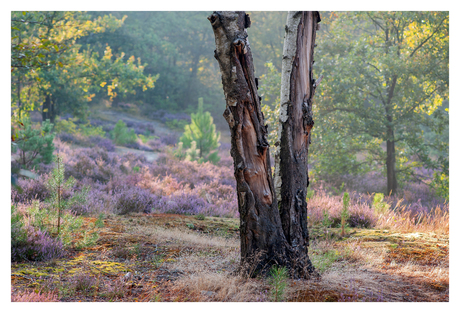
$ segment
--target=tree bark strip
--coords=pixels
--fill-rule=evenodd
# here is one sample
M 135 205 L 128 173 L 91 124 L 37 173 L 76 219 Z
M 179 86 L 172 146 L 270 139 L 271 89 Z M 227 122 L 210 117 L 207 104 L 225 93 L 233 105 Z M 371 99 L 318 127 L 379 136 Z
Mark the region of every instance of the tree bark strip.
M 276 154 L 275 175 L 276 190 L 278 197 L 282 225 L 285 236 L 297 256 L 297 259 L 307 267 L 309 272 L 313 272 L 313 267 L 308 257 L 309 237 L 307 223 L 307 207 L 306 196 L 309 183 L 308 170 L 308 151 L 311 140 L 311 132 L 314 124 L 312 110 L 312 101 L 317 84 L 313 78 L 312 67 L 314 62 L 313 57 L 317 26 L 320 21 L 319 12 L 288 12 L 282 66 L 280 121 Z

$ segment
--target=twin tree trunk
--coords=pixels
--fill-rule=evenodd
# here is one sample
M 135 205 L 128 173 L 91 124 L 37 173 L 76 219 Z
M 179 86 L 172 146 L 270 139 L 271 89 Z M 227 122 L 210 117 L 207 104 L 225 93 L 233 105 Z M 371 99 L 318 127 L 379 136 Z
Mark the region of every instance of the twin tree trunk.
M 229 125 L 231 133 L 231 152 L 234 162 L 234 172 L 237 184 L 238 207 L 240 215 L 240 228 L 242 265 L 249 264 L 251 273 L 265 272 L 273 265 L 284 266 L 289 269 L 292 277 L 306 277 L 315 272 L 308 255 L 308 237 L 306 192 L 308 184 L 308 167 L 307 160 L 311 129 L 313 125 L 311 102 L 316 86 L 312 76 L 313 52 L 317 24 L 320 20 L 319 12 L 289 12 L 287 21 L 283 60 L 279 146 L 277 152 L 276 187 L 272 179 L 269 145 L 267 141 L 267 129 L 261 109 L 258 91 L 258 81 L 254 74 L 253 61 L 246 30 L 251 23 L 248 15 L 243 12 L 215 12 L 208 17 L 214 30 L 216 47 L 214 56 L 219 62 L 226 101 L 224 116 Z

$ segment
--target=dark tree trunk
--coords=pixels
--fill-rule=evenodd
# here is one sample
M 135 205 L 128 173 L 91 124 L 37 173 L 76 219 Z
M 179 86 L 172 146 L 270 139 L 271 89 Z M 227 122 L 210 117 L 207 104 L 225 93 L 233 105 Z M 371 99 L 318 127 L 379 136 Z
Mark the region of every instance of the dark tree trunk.
M 241 255 L 243 263 L 255 263 L 254 270 L 259 271 L 267 268 L 273 263 L 285 263 L 287 243 L 284 237 L 278 212 L 277 203 L 272 180 L 269 149 L 269 145 L 266 138 L 267 131 L 261 111 L 254 73 L 253 62 L 245 28 L 249 26 L 249 17 L 243 12 L 214 12 L 209 18 L 215 34 L 216 45 L 215 56 L 219 63 L 222 75 L 223 87 L 227 105 L 224 115 L 229 125 L 231 133 L 231 152 L 234 162 L 234 173 L 237 184 L 238 207 L 240 216 Z M 258 254 L 261 259 L 255 260 Z
M 307 268 L 312 269 L 312 264 L 308 257 L 309 238 L 307 224 L 307 207 L 306 196 L 309 183 L 308 170 L 308 149 L 311 142 L 311 131 L 313 127 L 312 102 L 316 87 L 312 72 L 314 47 L 317 27 L 320 17 L 318 12 L 289 12 L 283 52 L 281 97 L 280 120 L 280 127 L 276 157 L 276 175 L 275 180 L 276 184 L 283 230 L 287 240 L 294 250 L 298 260 L 304 264 Z
M 386 144 L 387 148 L 386 155 L 387 181 L 387 192 L 389 195 L 397 192 L 396 162 L 395 139 L 393 124 L 393 118 L 392 107 L 391 103 L 393 98 L 397 80 L 397 75 L 392 75 L 391 84 L 389 78 L 387 81 L 387 86 L 389 86 L 388 93 L 387 102 L 385 106 L 385 110 L 387 122 L 387 139 Z
M 48 93 L 45 97 L 45 101 L 43 105 L 42 114 L 42 120 L 44 121 L 48 119 L 50 120 L 50 122 L 54 124 L 56 113 L 54 102 L 51 95 L 49 94 Z
M 249 263 L 254 273 L 267 270 L 271 265 L 276 264 L 290 268 L 292 277 L 305 277 L 309 275 L 302 257 L 299 263 L 299 255 L 287 241 L 283 231 L 279 213 L 277 200 L 272 179 L 269 146 L 266 138 L 267 134 L 267 129 L 260 106 L 260 98 L 257 91 L 257 83 L 254 72 L 252 55 L 247 38 L 246 28 L 250 26 L 250 17 L 243 12 L 214 12 L 209 18 L 215 34 L 216 48 L 214 56 L 218 60 L 222 76 L 223 87 L 227 105 L 224 116 L 229 125 L 231 133 L 231 152 L 234 162 L 234 172 L 237 184 L 238 207 L 240 215 L 241 256 L 243 265 Z
M 397 192 L 397 184 L 396 171 L 395 164 L 396 166 L 395 146 L 395 142 L 390 140 L 387 140 L 386 144 L 387 148 L 387 158 L 386 162 L 387 172 L 387 190 L 388 194 L 393 194 Z M 393 133 L 391 128 L 390 130 L 392 134 Z

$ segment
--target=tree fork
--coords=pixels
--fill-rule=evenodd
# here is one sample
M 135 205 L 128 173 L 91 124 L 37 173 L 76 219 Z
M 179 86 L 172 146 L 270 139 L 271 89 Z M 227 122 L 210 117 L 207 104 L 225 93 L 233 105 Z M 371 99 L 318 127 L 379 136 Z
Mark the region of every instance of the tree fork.
M 214 55 L 218 62 L 221 70 L 223 87 L 226 101 L 224 116 L 228 123 L 231 133 L 231 152 L 234 162 L 234 173 L 237 185 L 238 207 L 240 218 L 241 264 L 252 263 L 252 274 L 268 270 L 271 265 L 275 264 L 289 268 L 293 277 L 308 277 L 303 256 L 299 257 L 298 251 L 290 246 L 284 234 L 278 209 L 278 203 L 272 179 L 267 129 L 260 106 L 260 98 L 257 91 L 258 84 L 254 74 L 254 66 L 246 29 L 251 23 L 248 15 L 243 12 L 214 12 L 209 18 L 215 35 L 216 48 Z

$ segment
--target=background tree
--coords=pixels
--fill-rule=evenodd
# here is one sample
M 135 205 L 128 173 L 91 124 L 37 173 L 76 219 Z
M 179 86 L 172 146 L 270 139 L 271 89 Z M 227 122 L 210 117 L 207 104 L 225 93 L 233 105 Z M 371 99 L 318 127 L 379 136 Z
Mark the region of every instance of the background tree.
M 448 99 L 448 36 L 449 17 L 448 12 L 344 12 L 331 14 L 326 20 L 318 51 L 321 56 L 319 67 L 326 77 L 321 88 L 321 103 L 315 108 L 319 121 L 317 135 L 320 145 L 316 158 L 315 167 L 319 174 L 343 173 L 364 170 L 370 165 L 381 166 L 386 172 L 388 193 L 398 191 L 398 180 L 415 174 L 413 169 L 423 164 L 431 168 L 446 169 L 447 153 L 447 143 L 440 140 L 430 142 L 424 134 L 428 129 L 439 136 L 447 132 L 448 118 L 442 102 Z M 442 151 L 436 155 L 430 154 L 433 150 Z
M 83 44 L 90 44 L 96 51 L 103 52 L 104 46 L 100 42 L 109 44 L 112 48 L 114 53 L 124 52 L 129 55 L 142 55 L 142 60 L 148 64 L 145 68 L 145 73 L 153 75 L 157 73 L 160 75 L 155 85 L 155 89 L 129 96 L 127 100 L 144 107 L 146 113 L 161 109 L 171 111 L 191 113 L 195 112 L 197 108 L 195 99 L 202 96 L 204 100 L 204 110 L 211 112 L 218 124 L 224 121 L 220 113 L 224 106 L 224 100 L 219 83 L 219 73 L 218 66 L 212 61 L 212 54 L 213 36 L 212 31 L 206 23 L 206 18 L 210 12 L 195 12 L 109 12 L 116 17 L 128 16 L 123 26 L 112 33 L 108 32 L 98 34 L 80 39 L 79 42 Z M 95 17 L 107 14 L 107 12 L 90 12 Z
M 124 18 L 116 19 L 111 16 L 101 16 L 91 21 L 89 15 L 81 12 L 12 12 L 12 103 L 19 111 L 32 110 L 42 103 L 43 120 L 49 119 L 53 121 L 57 113 L 71 112 L 76 115 L 84 117 L 87 110 L 87 102 L 92 100 L 96 93 L 106 91 L 107 95 L 112 99 L 117 96 L 117 92 L 123 95 L 130 91 L 135 93 L 134 86 L 140 86 L 144 91 L 148 88 L 153 88 L 153 84 L 157 77 L 150 76 L 146 77 L 143 73 L 144 66 L 138 61 L 136 65 L 134 55 L 125 62 L 123 53 L 114 58 L 110 48 L 106 45 L 103 57 L 99 59 L 98 53 L 93 53 L 89 47 L 85 50 L 75 41 L 79 38 L 95 33 L 116 29 L 122 25 Z

